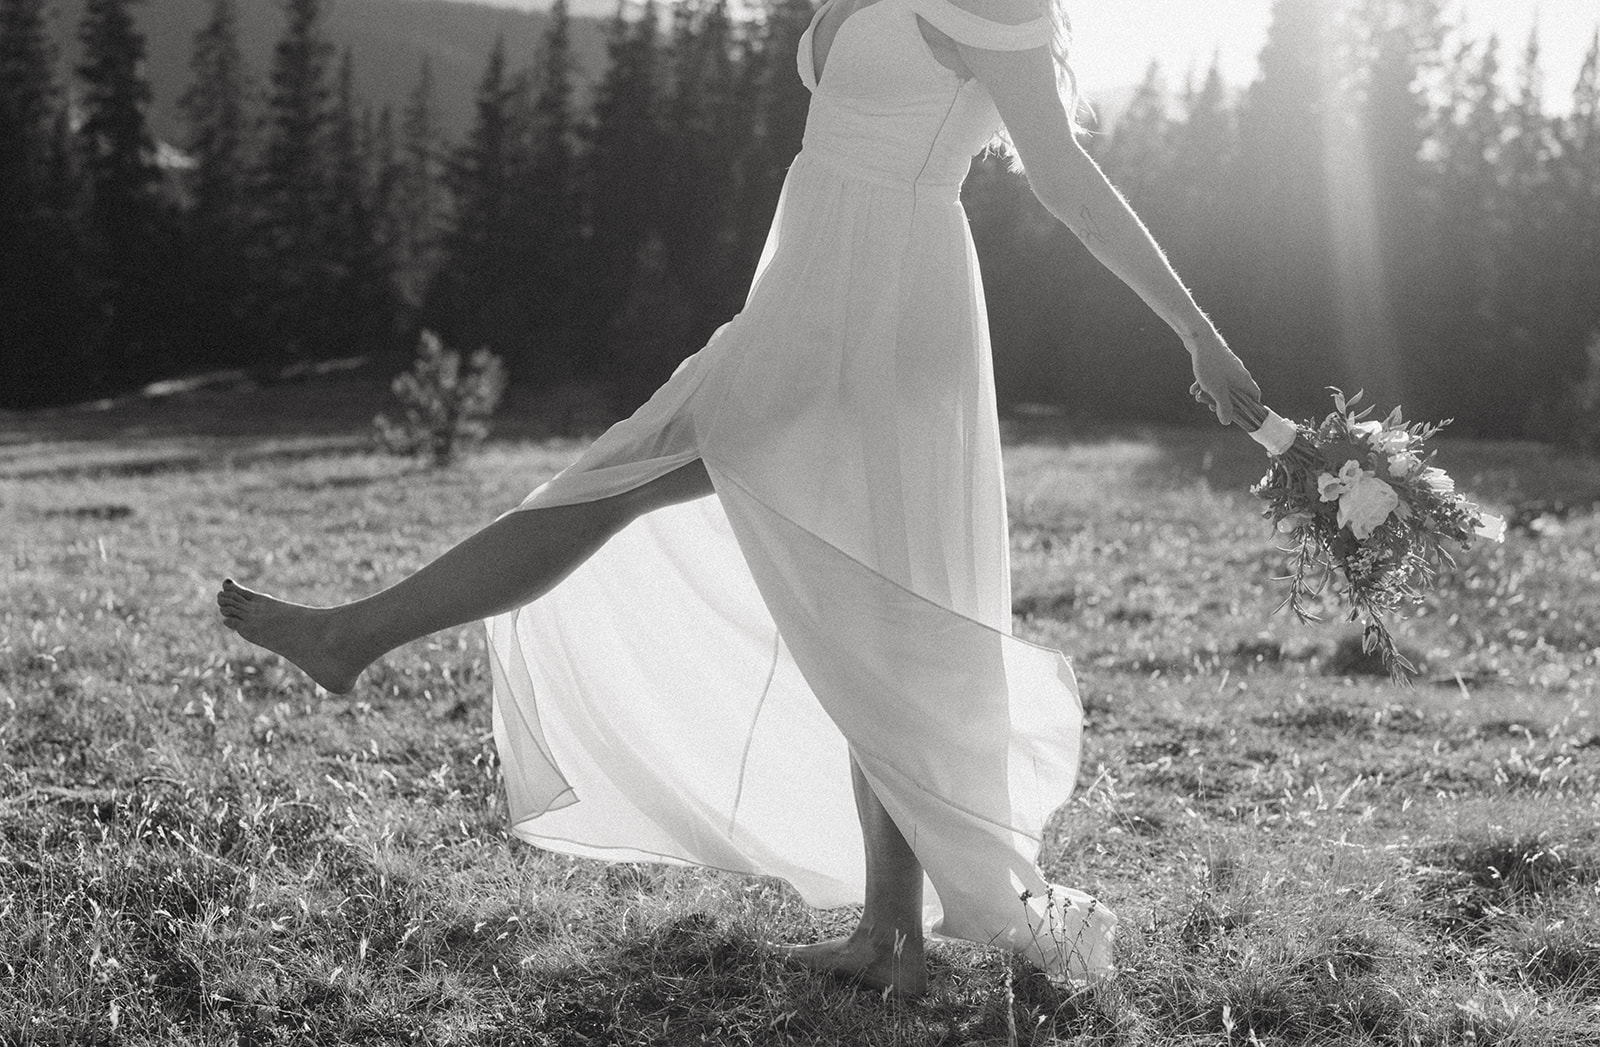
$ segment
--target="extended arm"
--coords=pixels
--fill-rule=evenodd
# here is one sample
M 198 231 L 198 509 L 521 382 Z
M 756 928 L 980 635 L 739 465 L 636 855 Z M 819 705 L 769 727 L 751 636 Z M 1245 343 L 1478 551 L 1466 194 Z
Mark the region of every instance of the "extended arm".
M 1141 220 L 1078 143 L 1056 87 L 1054 60 L 1046 47 L 1011 52 L 974 48 L 957 42 L 961 60 L 991 94 L 1022 159 L 1033 190 L 1039 201 L 1180 336 L 1192 359 L 1198 398 L 1211 405 L 1224 425 L 1232 421 L 1235 402 L 1260 403 L 1260 389 L 1192 297 Z M 1015 21 L 1035 10 L 1029 0 L 989 0 L 990 17 Z

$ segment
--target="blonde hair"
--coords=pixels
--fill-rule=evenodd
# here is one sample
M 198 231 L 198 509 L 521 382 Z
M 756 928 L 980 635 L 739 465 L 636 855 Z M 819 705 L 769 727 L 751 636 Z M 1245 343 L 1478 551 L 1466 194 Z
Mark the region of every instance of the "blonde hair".
M 1076 75 L 1070 60 L 1072 40 L 1072 30 L 1070 18 L 1065 9 L 1065 0 L 1043 0 L 1047 16 L 1052 22 L 1052 38 L 1050 46 L 1056 65 L 1056 79 L 1065 110 L 1075 132 L 1079 130 L 1078 115 L 1083 103 Z

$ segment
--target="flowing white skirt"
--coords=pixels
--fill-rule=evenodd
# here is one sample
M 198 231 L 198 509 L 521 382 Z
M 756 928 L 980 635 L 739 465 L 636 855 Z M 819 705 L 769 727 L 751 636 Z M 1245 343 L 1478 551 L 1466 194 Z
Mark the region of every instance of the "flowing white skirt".
M 927 921 L 930 932 L 1018 949 L 1052 974 L 1088 978 L 1108 973 L 1114 915 L 1083 893 L 1048 884 L 1035 865 L 1046 820 L 1068 798 L 1077 772 L 1081 716 L 1074 675 L 1062 655 L 1011 636 L 1005 501 L 981 287 L 964 216 L 953 193 L 871 183 L 804 153 L 791 172 L 747 306 L 637 411 L 526 500 L 521 510 L 590 500 L 628 490 L 699 458 L 712 478 L 716 495 L 642 516 L 538 602 L 488 621 L 495 691 L 494 723 L 515 835 L 545 848 L 613 860 L 670 861 L 786 878 L 813 906 L 861 903 L 864 893 L 863 846 L 848 773 L 852 753 L 928 873 Z

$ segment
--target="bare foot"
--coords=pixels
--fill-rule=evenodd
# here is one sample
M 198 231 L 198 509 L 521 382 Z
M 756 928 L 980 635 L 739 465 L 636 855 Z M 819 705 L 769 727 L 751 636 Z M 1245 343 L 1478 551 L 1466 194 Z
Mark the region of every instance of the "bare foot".
M 897 996 L 914 997 L 926 993 L 927 981 L 924 944 L 920 934 L 914 937 L 897 935 L 891 939 L 867 936 L 858 930 L 853 936 L 807 945 L 777 947 L 785 957 L 807 968 L 826 973 L 877 990 L 886 990 Z
M 217 596 L 217 602 L 223 616 L 224 625 L 252 643 L 285 657 L 325 689 L 336 694 L 349 693 L 361 671 L 374 659 L 351 652 L 352 645 L 342 641 L 333 609 L 312 607 L 283 601 L 239 586 L 227 578 Z

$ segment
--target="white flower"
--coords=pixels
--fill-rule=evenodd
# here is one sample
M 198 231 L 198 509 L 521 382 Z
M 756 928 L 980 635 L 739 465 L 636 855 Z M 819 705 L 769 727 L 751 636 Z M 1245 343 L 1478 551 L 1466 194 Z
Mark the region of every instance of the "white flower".
M 1350 491 L 1363 474 L 1359 461 L 1352 459 L 1345 463 L 1337 476 L 1326 472 L 1320 474 L 1318 480 L 1319 493 L 1321 501 L 1334 501 Z
M 1338 524 L 1349 528 L 1358 540 L 1367 540 L 1378 526 L 1384 522 L 1400 503 L 1399 496 L 1391 486 L 1370 473 L 1364 473 L 1356 482 L 1350 491 L 1339 498 Z
M 1400 479 L 1404 479 L 1413 473 L 1420 465 L 1420 459 L 1413 452 L 1406 450 L 1399 450 L 1388 458 L 1388 471 L 1391 476 Z
M 1377 449 L 1386 453 L 1403 452 L 1410 446 L 1413 441 L 1412 435 L 1404 429 L 1390 429 L 1386 428 L 1371 438 L 1370 443 Z
M 1430 467 L 1423 471 L 1421 478 L 1434 492 L 1441 494 L 1452 494 L 1455 490 L 1454 480 L 1443 470 L 1436 467 Z
M 1504 542 L 1506 530 L 1506 524 L 1503 518 L 1490 514 L 1481 514 L 1479 524 L 1474 530 L 1476 534 L 1495 542 Z
M 1381 423 L 1374 421 L 1364 421 L 1353 424 L 1351 428 L 1353 432 L 1367 436 L 1369 439 L 1376 436 L 1382 432 L 1384 427 Z

